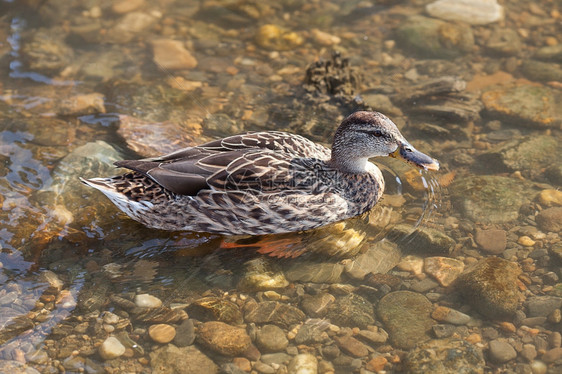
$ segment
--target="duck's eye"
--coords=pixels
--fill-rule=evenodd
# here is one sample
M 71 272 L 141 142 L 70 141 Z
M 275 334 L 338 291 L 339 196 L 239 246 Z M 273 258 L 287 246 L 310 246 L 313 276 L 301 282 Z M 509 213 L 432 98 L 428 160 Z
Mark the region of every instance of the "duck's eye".
M 373 132 L 372 130 L 372 134 L 377 137 L 379 137 L 383 136 L 383 135 L 382 131 L 378 130 L 374 130 Z

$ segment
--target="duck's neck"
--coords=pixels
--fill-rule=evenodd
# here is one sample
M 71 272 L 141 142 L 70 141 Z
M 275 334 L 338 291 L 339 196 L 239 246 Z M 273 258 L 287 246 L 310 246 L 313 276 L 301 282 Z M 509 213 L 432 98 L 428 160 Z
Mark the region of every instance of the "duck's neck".
M 332 151 L 332 155 L 330 161 L 329 159 L 329 164 L 333 167 L 345 173 L 360 174 L 367 172 L 367 166 L 368 158 L 349 158 L 343 157 L 337 152 Z

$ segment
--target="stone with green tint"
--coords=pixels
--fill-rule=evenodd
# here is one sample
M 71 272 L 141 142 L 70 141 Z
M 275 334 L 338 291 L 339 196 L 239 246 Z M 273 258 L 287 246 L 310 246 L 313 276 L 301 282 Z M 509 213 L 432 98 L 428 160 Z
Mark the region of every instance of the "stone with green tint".
M 534 174 L 539 170 L 552 163 L 553 158 L 557 158 L 562 156 L 562 151 L 555 137 L 544 135 L 537 135 L 539 136 L 526 137 L 510 141 L 497 148 L 491 150 L 483 154 L 478 158 L 482 165 L 487 171 L 494 170 L 499 172 L 514 171 L 520 171 L 524 174 L 527 173 Z
M 402 349 L 412 349 L 419 343 L 430 339 L 430 331 L 432 327 L 436 322 L 430 317 L 433 307 L 432 303 L 423 295 L 409 291 L 398 291 L 390 293 L 382 298 L 379 303 L 377 309 L 378 315 L 383 323 L 389 335 L 391 340 L 396 347 Z
M 456 208 L 460 210 L 465 217 L 480 223 L 504 223 L 512 221 L 518 218 L 520 209 L 525 202 L 533 199 L 536 194 L 536 192 L 529 183 L 512 178 L 500 176 L 489 176 L 491 175 L 480 176 L 470 175 L 472 176 L 457 179 L 450 187 L 451 197 Z
M 474 46 L 474 37 L 471 28 L 467 25 L 459 23 L 456 24 L 417 15 L 409 18 L 396 30 L 398 43 L 407 51 L 410 51 L 425 57 L 436 58 L 453 58 L 470 52 Z

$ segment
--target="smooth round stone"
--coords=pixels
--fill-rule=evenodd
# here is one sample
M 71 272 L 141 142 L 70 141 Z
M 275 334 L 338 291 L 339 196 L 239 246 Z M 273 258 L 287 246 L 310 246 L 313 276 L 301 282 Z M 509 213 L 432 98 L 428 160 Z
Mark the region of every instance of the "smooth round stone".
M 222 322 L 214 321 L 210 322 L 206 322 L 199 328 L 198 341 L 207 347 L 221 354 L 228 356 L 236 356 L 243 355 L 251 345 L 251 340 L 245 329 L 232 326 Z
M 109 337 L 99 346 L 99 353 L 103 360 L 108 360 L 113 359 L 119 357 L 125 353 L 126 348 L 117 338 L 113 337 Z
M 562 231 L 562 207 L 552 207 L 554 208 L 549 208 L 542 211 L 537 215 L 536 220 L 537 224 L 542 230 L 554 232 L 558 232 Z
M 500 363 L 504 363 L 512 360 L 517 357 L 517 353 L 513 347 L 509 343 L 499 340 L 492 340 L 489 344 L 489 350 L 490 358 L 493 362 Z
M 514 314 L 519 304 L 520 294 L 517 284 L 517 277 L 521 274 L 521 270 L 517 264 L 497 257 L 490 257 L 482 260 L 473 265 L 457 278 L 456 285 L 458 290 L 468 303 L 472 305 L 474 309 L 490 318 L 497 319 L 501 319 Z
M 432 314 L 432 318 L 436 320 L 441 322 L 445 322 L 456 325 L 462 325 L 466 324 L 471 321 L 471 317 L 459 311 L 443 306 L 439 306 L 435 308 Z
M 544 362 L 537 360 L 534 361 L 530 363 L 531 369 L 533 374 L 546 374 L 547 370 L 548 369 L 546 364 Z
M 547 207 L 555 205 L 556 206 L 562 206 L 562 191 L 553 189 L 546 189 L 542 191 L 541 191 L 537 197 L 539 203 Z
M 294 357 L 289 364 L 288 369 L 288 374 L 316 374 L 318 371 L 318 362 L 315 356 L 307 353 L 299 354 Z
M 439 0 L 425 6 L 426 10 L 431 16 L 451 21 L 459 21 L 468 23 L 474 25 L 483 25 L 499 21 L 503 19 L 504 13 L 502 6 L 498 5 L 496 0 Z
M 503 252 L 506 248 L 507 242 L 507 235 L 505 230 L 497 229 L 491 229 L 483 230 L 477 229 L 475 235 L 475 241 L 482 249 L 488 253 L 495 254 L 499 254 Z
M 554 348 L 549 350 L 543 354 L 542 359 L 545 363 L 549 364 L 557 361 L 561 359 L 562 357 L 562 348 Z
M 256 343 L 261 350 L 268 352 L 278 352 L 283 350 L 288 346 L 288 341 L 284 331 L 280 328 L 274 325 L 265 325 L 257 332 L 256 337 Z
M 139 307 L 146 308 L 156 308 L 161 306 L 162 305 L 162 301 L 158 298 L 148 294 L 138 294 L 140 295 L 136 295 L 134 299 L 134 303 Z
M 110 312 L 106 312 L 103 317 L 103 322 L 106 324 L 113 325 L 117 323 L 118 323 L 120 318 L 115 314 Z
M 148 330 L 149 335 L 153 341 L 164 344 L 169 342 L 173 340 L 176 335 L 176 331 L 174 327 L 170 325 L 166 324 L 156 324 L 150 326 Z

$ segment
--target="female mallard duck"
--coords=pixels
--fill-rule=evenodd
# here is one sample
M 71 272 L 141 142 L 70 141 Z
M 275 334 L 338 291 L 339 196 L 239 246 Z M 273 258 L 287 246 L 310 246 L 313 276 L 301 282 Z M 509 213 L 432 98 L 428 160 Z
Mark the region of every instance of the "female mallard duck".
M 161 157 L 138 160 L 118 161 L 115 165 L 133 171 L 120 176 L 82 180 L 86 184 L 100 190 L 127 215 L 149 227 L 167 230 L 184 230 L 233 235 L 258 235 L 307 230 L 359 215 L 371 209 L 381 197 L 385 185 L 381 171 L 367 159 L 372 157 L 385 156 L 398 157 L 422 169 L 439 170 L 438 162 L 417 150 L 407 142 L 393 122 L 381 113 L 360 111 L 346 118 L 335 132 L 332 151 L 301 136 L 278 131 L 256 132 L 232 136 L 194 147 L 186 148 Z

